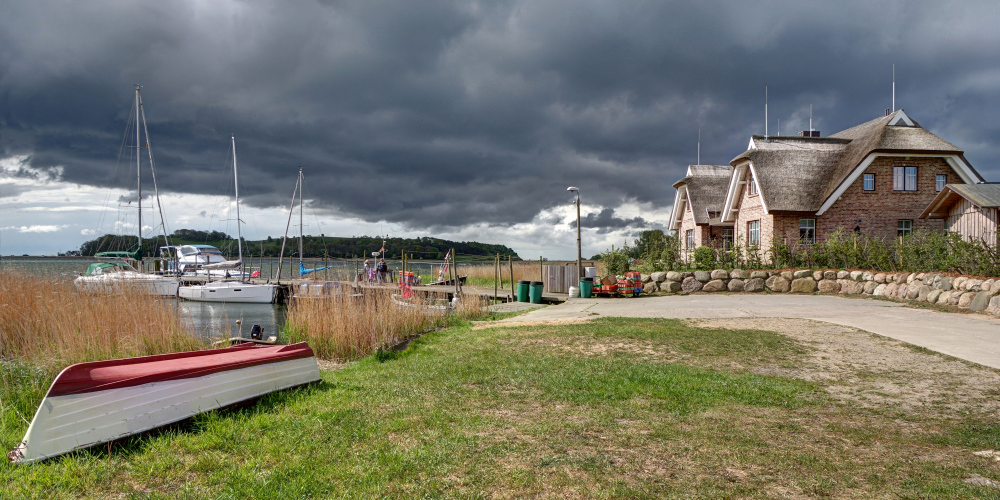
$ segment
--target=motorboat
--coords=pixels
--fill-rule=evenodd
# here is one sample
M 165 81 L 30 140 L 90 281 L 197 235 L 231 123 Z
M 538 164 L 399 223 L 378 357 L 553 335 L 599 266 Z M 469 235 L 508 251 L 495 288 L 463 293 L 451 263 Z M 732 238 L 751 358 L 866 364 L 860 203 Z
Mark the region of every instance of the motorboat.
M 245 343 L 233 347 L 75 364 L 64 369 L 54 380 L 32 420 L 23 439 L 6 457 L 13 463 L 30 463 L 146 431 L 269 393 L 321 380 L 313 350 L 304 343 L 268 346 Z
M 110 293 L 120 289 L 133 289 L 142 293 L 164 297 L 177 297 L 179 285 L 179 278 L 163 275 L 147 274 L 139 272 L 129 263 L 125 261 L 116 261 L 114 262 L 102 262 L 90 264 L 86 272 L 74 280 L 75 287 L 81 291 L 95 293 Z

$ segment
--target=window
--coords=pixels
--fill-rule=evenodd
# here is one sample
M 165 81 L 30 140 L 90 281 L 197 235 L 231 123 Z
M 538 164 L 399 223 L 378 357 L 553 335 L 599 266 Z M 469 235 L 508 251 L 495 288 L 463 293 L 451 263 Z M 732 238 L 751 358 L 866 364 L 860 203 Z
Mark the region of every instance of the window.
M 748 195 L 757 195 L 757 186 L 754 178 L 751 172 L 748 176 Z
M 800 219 L 800 240 L 805 244 L 811 244 L 815 243 L 816 239 L 815 226 L 816 228 L 816 219 Z
M 759 219 L 754 221 L 749 221 L 747 224 L 747 240 L 748 246 L 755 247 L 759 245 L 760 239 L 760 223 Z
M 942 174 L 938 174 L 935 178 L 935 191 L 940 192 L 944 188 L 947 183 L 947 175 Z
M 732 248 L 734 240 L 734 232 L 733 228 L 722 228 L 721 233 L 723 248 L 727 250 Z
M 897 191 L 917 191 L 917 167 L 893 167 L 893 189 Z
M 692 229 L 686 231 L 686 248 L 689 249 L 693 249 L 694 247 L 694 230 Z
M 898 220 L 897 225 L 897 235 L 900 237 L 911 235 L 912 231 L 912 220 Z
M 863 187 L 864 191 L 875 191 L 875 174 L 871 173 L 865 173 L 863 181 Z

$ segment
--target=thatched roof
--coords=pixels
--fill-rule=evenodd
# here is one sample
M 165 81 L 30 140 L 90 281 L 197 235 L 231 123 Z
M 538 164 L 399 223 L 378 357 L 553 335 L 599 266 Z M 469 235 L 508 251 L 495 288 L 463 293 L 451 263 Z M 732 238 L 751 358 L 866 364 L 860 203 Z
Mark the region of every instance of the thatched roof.
M 709 212 L 721 213 L 732 171 L 732 165 L 689 165 L 688 170 L 688 175 L 672 185 L 676 188 L 686 186 L 688 196 L 691 202 L 691 208 L 696 224 L 709 224 Z
M 755 147 L 736 157 L 731 163 L 735 165 L 747 158 L 751 161 L 758 177 L 757 181 L 761 195 L 770 211 L 818 211 L 823 204 L 861 163 L 866 157 L 875 152 L 947 153 L 961 155 L 962 150 L 922 128 L 899 110 L 887 116 L 875 119 L 824 138 L 804 137 L 772 137 L 752 136 Z

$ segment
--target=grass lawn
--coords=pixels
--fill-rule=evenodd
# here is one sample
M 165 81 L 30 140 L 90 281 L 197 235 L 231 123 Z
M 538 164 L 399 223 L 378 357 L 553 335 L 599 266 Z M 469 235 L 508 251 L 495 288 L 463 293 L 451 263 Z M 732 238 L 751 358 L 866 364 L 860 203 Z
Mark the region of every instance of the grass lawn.
M 682 498 L 998 498 L 1000 491 L 963 482 L 971 473 L 996 479 L 1000 463 L 971 454 L 975 451 L 1000 448 L 1000 427 L 994 415 L 973 405 L 956 409 L 856 405 L 832 395 L 825 387 L 840 381 L 807 380 L 789 374 L 808 361 L 815 347 L 771 331 L 692 327 L 678 321 L 603 318 L 587 324 L 476 328 L 466 325 L 429 333 L 401 353 L 381 352 L 339 370 L 324 372 L 322 383 L 269 396 L 242 407 L 206 414 L 172 427 L 119 442 L 30 466 L 0 465 L 1 498 L 113 497 L 118 498 L 324 498 L 421 497 Z M 18 441 L 27 426 L 4 406 L 0 439 L 8 450 Z

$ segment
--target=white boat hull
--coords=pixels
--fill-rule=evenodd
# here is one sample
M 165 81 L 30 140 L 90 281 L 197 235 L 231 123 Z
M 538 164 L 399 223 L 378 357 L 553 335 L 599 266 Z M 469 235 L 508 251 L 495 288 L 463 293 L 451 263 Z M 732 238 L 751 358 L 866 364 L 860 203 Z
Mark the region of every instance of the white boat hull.
M 133 288 L 150 295 L 165 297 L 176 297 L 180 283 L 178 279 L 164 276 L 145 274 L 129 271 L 93 276 L 80 276 L 74 280 L 74 285 L 78 290 L 95 293 L 110 293 L 125 287 Z
M 178 297 L 186 300 L 206 302 L 251 303 L 274 303 L 277 291 L 277 285 L 269 284 L 260 284 L 233 282 L 215 282 L 202 285 L 183 286 L 178 289 Z
M 29 463 L 141 432 L 183 420 L 192 416 L 280 390 L 320 380 L 316 357 L 308 357 L 215 373 L 201 377 L 162 381 L 117 389 L 50 397 L 46 397 L 33 419 L 23 440 L 8 456 L 17 463 Z

